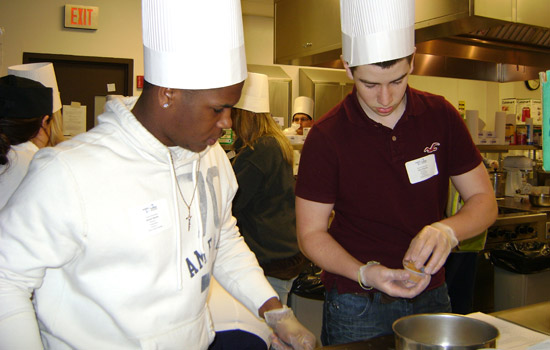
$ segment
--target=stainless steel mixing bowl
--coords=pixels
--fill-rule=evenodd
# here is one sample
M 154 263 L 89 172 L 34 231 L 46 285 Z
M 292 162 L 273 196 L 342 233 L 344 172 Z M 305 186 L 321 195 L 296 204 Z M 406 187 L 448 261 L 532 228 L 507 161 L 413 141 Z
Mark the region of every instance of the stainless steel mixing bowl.
M 396 344 L 396 350 L 474 350 L 486 348 L 494 348 L 496 344 L 496 339 L 499 333 L 497 328 L 485 322 L 475 319 L 460 315 L 441 313 L 439 314 L 420 314 L 402 317 L 393 323 L 393 329 L 395 334 Z
M 539 206 L 546 207 L 550 206 L 550 195 L 548 194 L 529 194 L 529 202 L 534 206 Z

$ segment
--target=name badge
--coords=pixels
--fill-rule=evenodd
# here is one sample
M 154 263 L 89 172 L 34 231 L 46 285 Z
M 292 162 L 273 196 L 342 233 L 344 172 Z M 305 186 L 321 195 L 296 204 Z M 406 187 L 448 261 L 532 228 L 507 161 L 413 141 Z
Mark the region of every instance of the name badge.
M 129 216 L 135 232 L 142 235 L 147 235 L 156 234 L 170 228 L 171 227 L 166 199 L 161 199 L 148 204 L 133 208 L 128 211 Z
M 425 156 L 405 163 L 406 168 L 410 183 L 415 184 L 426 180 L 438 174 L 438 170 L 434 153 L 429 155 Z

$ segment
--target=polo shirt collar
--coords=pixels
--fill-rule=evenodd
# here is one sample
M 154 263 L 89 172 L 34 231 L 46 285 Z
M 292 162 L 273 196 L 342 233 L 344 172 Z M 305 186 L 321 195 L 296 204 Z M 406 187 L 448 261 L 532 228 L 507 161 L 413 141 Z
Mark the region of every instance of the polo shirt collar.
M 352 97 L 349 104 L 347 102 L 348 116 L 349 120 L 354 124 L 359 126 L 371 125 L 377 125 L 379 123 L 369 118 L 361 106 L 358 99 L 356 86 L 354 86 L 351 93 Z M 395 126 L 409 119 L 409 117 L 421 115 L 425 112 L 427 107 L 424 102 L 412 93 L 413 89 L 408 85 L 405 93 L 407 97 L 407 104 L 404 113 Z

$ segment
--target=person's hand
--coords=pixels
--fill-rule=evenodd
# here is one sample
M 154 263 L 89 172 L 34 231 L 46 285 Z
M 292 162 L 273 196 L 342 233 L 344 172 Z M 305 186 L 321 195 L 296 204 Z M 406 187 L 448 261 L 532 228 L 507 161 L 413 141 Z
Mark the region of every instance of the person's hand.
M 272 338 L 272 348 L 275 350 L 313 350 L 315 346 L 315 336 L 298 321 L 294 315 L 293 310 L 285 306 L 283 308 L 270 310 L 265 312 L 264 315 L 266 323 L 272 328 L 276 336 L 277 337 Z
M 415 262 L 415 267 L 419 269 L 423 267 L 426 274 L 436 274 L 444 264 L 451 251 L 458 243 L 454 230 L 450 227 L 440 222 L 436 222 L 423 228 L 412 241 L 403 259 Z M 430 258 L 427 264 L 424 263 Z
M 379 264 L 362 265 L 359 271 L 359 274 L 363 287 L 367 286 L 372 287 L 393 297 L 412 298 L 421 293 L 428 285 L 431 279 L 431 275 L 427 274 L 416 283 L 410 283 L 410 273 L 403 269 L 391 269 Z

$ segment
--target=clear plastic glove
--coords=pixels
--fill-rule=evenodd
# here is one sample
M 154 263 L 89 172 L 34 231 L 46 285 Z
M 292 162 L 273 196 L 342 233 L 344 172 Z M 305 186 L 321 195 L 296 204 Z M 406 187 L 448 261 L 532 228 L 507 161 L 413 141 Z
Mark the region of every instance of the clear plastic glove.
M 273 330 L 277 337 L 278 338 L 273 339 L 272 348 L 275 350 L 285 350 L 289 349 L 298 350 L 312 350 L 315 346 L 315 336 L 300 323 L 296 318 L 292 310 L 285 305 L 283 308 L 271 310 L 264 313 L 265 321 Z
M 424 273 L 435 274 L 442 267 L 451 251 L 454 247 L 459 244 L 453 229 L 447 225 L 440 222 L 436 222 L 432 224 L 425 226 L 412 241 L 406 254 L 404 260 L 415 261 L 415 267 L 419 268 L 425 265 Z M 428 263 L 426 263 L 429 257 Z
M 359 277 L 361 281 L 361 286 L 368 291 L 373 286 L 378 290 L 394 297 L 413 298 L 422 292 L 428 285 L 431 279 L 431 275 L 426 275 L 419 279 L 414 283 L 410 283 L 411 273 L 403 269 L 390 269 L 378 263 L 372 263 L 364 265 L 359 269 Z

